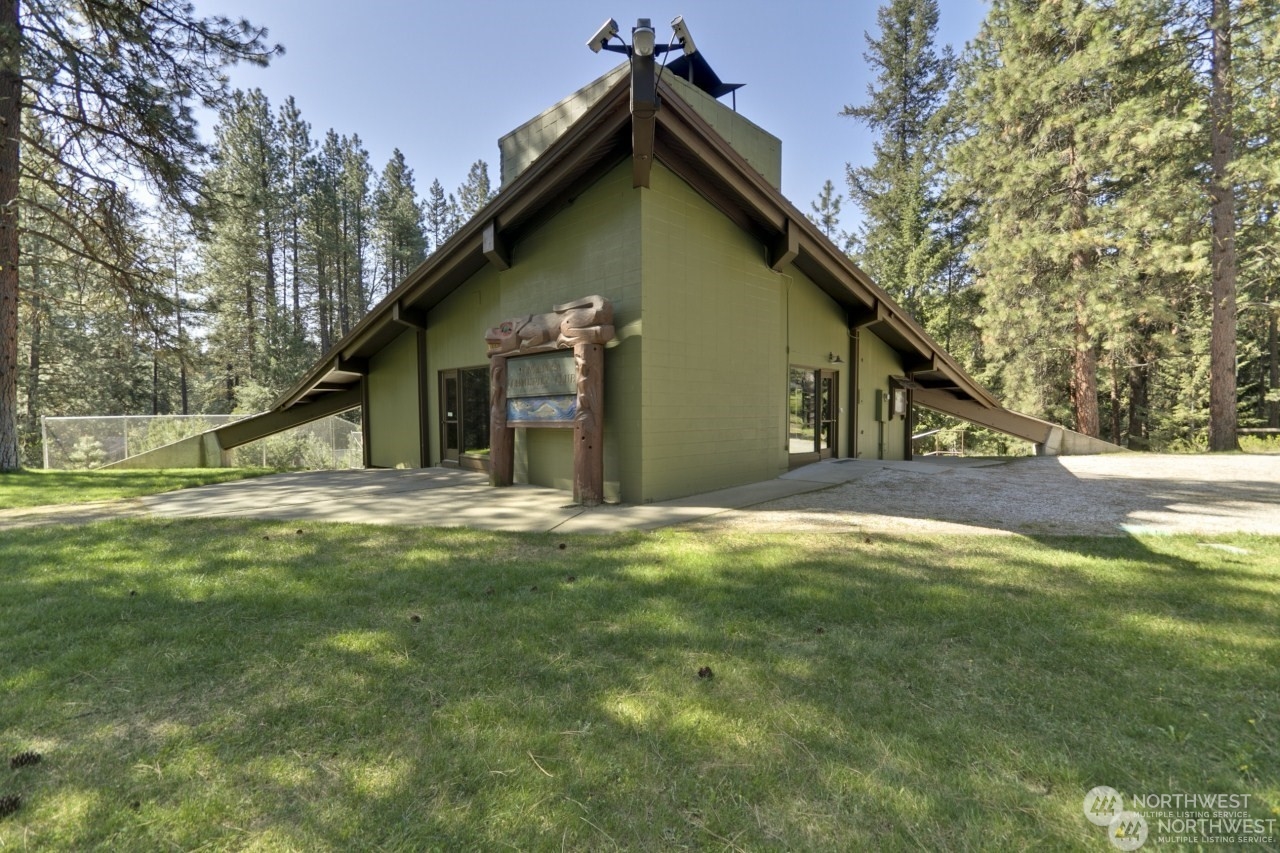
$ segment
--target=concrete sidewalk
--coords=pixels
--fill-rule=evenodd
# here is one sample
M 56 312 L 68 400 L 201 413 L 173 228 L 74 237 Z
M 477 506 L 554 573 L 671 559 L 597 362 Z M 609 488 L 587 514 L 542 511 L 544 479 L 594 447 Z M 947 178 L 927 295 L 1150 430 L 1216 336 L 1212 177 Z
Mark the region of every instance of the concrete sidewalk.
M 477 528 L 502 531 L 601 533 L 685 525 L 701 530 L 1122 535 L 1142 532 L 1207 534 L 1239 532 L 1280 535 L 1280 456 L 1109 454 L 1105 456 L 1013 458 L 936 458 L 905 462 L 835 459 L 799 468 L 776 479 L 660 503 L 583 508 L 572 504 L 568 492 L 532 486 L 491 489 L 484 474 L 453 469 L 361 470 L 283 474 L 174 492 L 140 499 L 145 512 L 159 516 L 241 517 Z
M 141 498 L 147 513 L 163 517 L 227 517 L 453 527 L 520 532 L 606 533 L 627 530 L 649 529 L 704 519 L 723 512 L 826 488 L 833 484 L 827 471 L 814 480 L 791 476 L 671 501 L 640 506 L 610 505 L 588 508 L 572 504 L 569 492 L 536 486 L 520 485 L 499 489 L 490 487 L 485 473 L 436 468 L 432 469 L 324 471 L 289 473 L 194 488 Z
M 683 525 L 696 530 L 775 532 L 988 533 L 1102 535 L 1168 533 L 1280 535 L 1280 455 L 1163 456 L 1152 454 L 1112 454 L 1089 457 L 923 459 L 911 462 L 837 459 L 806 466 L 771 480 L 660 503 L 586 508 L 572 504 L 569 492 L 531 486 L 491 489 L 484 474 L 452 469 L 318 471 L 267 476 L 109 503 L 0 511 L 0 530 L 49 524 L 85 523 L 119 517 L 221 517 L 459 527 L 518 532 L 605 533 Z

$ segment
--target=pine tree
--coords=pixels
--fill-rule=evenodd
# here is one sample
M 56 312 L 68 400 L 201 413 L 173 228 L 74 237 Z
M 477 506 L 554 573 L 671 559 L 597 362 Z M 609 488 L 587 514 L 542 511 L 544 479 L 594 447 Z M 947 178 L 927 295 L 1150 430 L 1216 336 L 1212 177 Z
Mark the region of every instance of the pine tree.
M 46 187 L 54 195 L 62 220 L 75 225 L 76 240 L 66 246 L 114 273 L 131 273 L 135 265 L 116 254 L 130 243 L 127 222 L 131 214 L 120 175 L 133 175 L 149 181 L 162 196 L 189 202 L 198 180 L 193 165 L 201 150 L 190 105 L 194 101 L 216 107 L 227 94 L 224 66 L 242 60 L 264 64 L 275 50 L 264 45 L 265 30 L 222 17 L 198 18 L 183 0 L 156 0 L 142 5 L 101 0 L 0 0 L 0 126 L 11 129 L 0 136 L 0 472 L 19 468 L 17 421 L 17 324 L 19 289 L 19 224 L 20 173 L 37 180 L 52 173 L 25 170 L 24 146 L 66 166 Z M 24 112 L 43 125 L 42 136 L 30 135 Z
M 1254 21 L 1240 30 L 1234 42 L 1233 59 L 1238 85 L 1236 130 L 1239 141 L 1235 167 L 1238 191 L 1238 229 L 1237 248 L 1241 283 L 1240 340 L 1245 353 L 1240 366 L 1240 381 L 1254 390 L 1243 398 L 1242 416 L 1250 419 L 1251 425 L 1280 429 L 1280 249 L 1280 137 L 1275 117 L 1280 110 L 1280 28 L 1263 25 L 1273 19 L 1256 16 Z
M 939 208 L 941 139 L 938 116 L 943 107 L 954 62 L 950 49 L 936 50 L 934 44 L 938 20 L 937 0 L 893 0 L 878 10 L 879 39 L 867 34 L 868 49 L 863 57 L 878 76 L 868 88 L 866 105 L 845 107 L 842 114 L 860 120 L 877 134 L 873 165 L 846 169 L 851 200 L 862 209 L 864 223 L 856 240 L 856 261 L 911 313 L 928 326 L 928 318 L 936 310 L 937 276 L 947 262 L 948 243 L 942 239 L 942 215 Z
M 811 203 L 812 212 L 808 217 L 813 223 L 819 227 L 828 239 L 835 241 L 839 232 L 839 219 L 841 208 L 842 196 L 836 192 L 832 181 L 827 178 L 817 199 Z
M 341 138 L 332 129 L 327 132 L 319 149 L 308 162 L 308 193 L 305 203 L 305 224 L 306 242 L 310 249 L 310 265 L 314 281 L 318 333 L 321 352 L 327 352 L 342 333 L 338 316 L 340 258 L 343 254 L 339 197 L 339 188 L 343 156 Z
M 370 305 L 370 285 L 366 278 L 366 259 L 370 234 L 370 182 L 372 171 L 368 154 L 357 134 L 342 140 L 343 154 L 339 196 L 344 254 L 340 267 L 344 300 L 341 313 L 343 334 L 347 333 L 367 312 Z
M 191 375 L 199 368 L 198 348 L 193 341 L 189 330 L 193 305 L 191 294 L 199 285 L 195 271 L 196 257 L 191 248 L 194 242 L 190 219 L 179 210 L 170 209 L 161 211 L 154 226 L 150 241 L 157 256 L 156 267 L 162 271 L 171 295 L 165 317 L 157 317 L 157 327 L 168 325 L 167 333 L 163 339 L 157 338 L 158 351 L 162 344 L 171 379 L 166 410 L 184 415 L 191 414 Z
M 1209 450 L 1226 451 L 1238 449 L 1237 430 L 1237 296 L 1238 262 L 1236 250 L 1236 190 L 1233 176 L 1229 174 L 1235 158 L 1236 139 L 1234 98 L 1235 80 L 1232 45 L 1237 23 L 1231 0 L 1212 0 L 1207 21 L 1211 40 L 1209 55 L 1210 184 L 1212 233 L 1211 252 L 1212 282 L 1211 297 L 1212 315 L 1210 360 L 1210 397 Z
M 426 229 L 431 239 L 432 251 L 438 250 L 453 232 L 453 215 L 451 211 L 449 199 L 446 195 L 444 189 L 439 180 L 435 179 L 429 189 L 425 209 L 425 217 Z
M 1171 7 L 1172 29 L 1191 46 L 1193 66 L 1200 73 L 1205 93 L 1207 134 L 1208 211 L 1212 229 L 1210 244 L 1210 390 L 1208 444 L 1210 451 L 1236 450 L 1240 398 L 1237 371 L 1258 359 L 1259 346 L 1274 352 L 1274 346 L 1255 339 L 1239 340 L 1240 309 L 1248 309 L 1266 287 L 1250 277 L 1260 268 L 1252 239 L 1268 230 L 1266 213 L 1259 218 L 1261 200 L 1280 182 L 1263 162 L 1275 153 L 1276 80 L 1280 70 L 1280 36 L 1275 23 L 1280 14 L 1280 4 L 1274 0 L 1193 0 Z M 1264 383 L 1257 382 L 1257 397 Z
M 495 194 L 491 189 L 487 163 L 483 160 L 477 160 L 470 168 L 466 179 L 457 192 L 458 206 L 460 210 L 459 218 L 464 222 L 468 221 L 489 203 Z
M 1137 0 L 1102 6 L 1083 1 L 1032 6 L 1010 0 L 996 0 L 980 33 L 966 71 L 968 137 L 954 149 L 951 164 L 958 179 L 957 191 L 975 204 L 975 247 L 972 258 L 982 286 L 984 340 L 992 366 L 992 377 L 1011 405 L 1060 419 L 1069 405 L 1077 431 L 1100 435 L 1099 365 L 1121 371 L 1134 351 L 1135 329 L 1167 323 L 1169 307 L 1160 290 L 1197 263 L 1193 254 L 1176 246 L 1192 244 L 1196 192 L 1187 152 L 1195 129 L 1185 65 L 1167 61 L 1163 23 L 1158 5 Z
M 35 201 L 28 206 L 22 243 L 24 290 L 17 345 L 26 359 L 18 385 L 18 400 L 24 406 L 23 460 L 28 465 L 39 462 L 39 421 L 45 415 L 135 414 L 167 408 L 169 381 L 166 356 L 174 344 L 150 269 L 141 265 L 145 247 L 138 207 L 123 211 L 121 238 L 129 244 L 118 249 L 119 257 L 131 257 L 139 264 L 130 287 L 121 287 L 116 275 L 99 265 L 85 263 L 77 248 L 79 238 L 70 223 L 60 220 L 54 197 L 45 184 L 24 185 L 23 197 Z M 46 180 L 56 180 L 60 166 L 31 152 L 27 169 L 44 168 Z
M 210 340 L 219 364 L 225 367 L 232 385 L 251 380 L 269 384 L 276 380 L 276 364 L 283 326 L 278 277 L 284 202 L 279 190 L 283 182 L 281 147 L 271 106 L 259 89 L 247 93 L 237 90 L 215 129 L 215 165 L 206 178 L 207 194 L 216 203 L 213 224 L 203 245 L 204 280 L 210 302 L 217 312 Z
M 303 120 L 294 98 L 290 95 L 281 106 L 277 120 L 281 145 L 282 196 L 284 203 L 282 225 L 284 229 L 281 285 L 288 288 L 291 311 L 292 331 L 295 341 L 302 341 L 306 334 L 303 306 L 304 221 L 306 197 L 310 190 L 308 182 L 308 161 L 312 154 L 313 146 L 310 135 L 310 125 Z
M 380 257 L 380 277 L 381 293 L 386 294 L 426 257 L 427 240 L 424 228 L 422 207 L 417 198 L 412 171 L 408 167 L 400 150 L 396 149 L 383 171 L 373 196 L 374 228 L 377 252 Z

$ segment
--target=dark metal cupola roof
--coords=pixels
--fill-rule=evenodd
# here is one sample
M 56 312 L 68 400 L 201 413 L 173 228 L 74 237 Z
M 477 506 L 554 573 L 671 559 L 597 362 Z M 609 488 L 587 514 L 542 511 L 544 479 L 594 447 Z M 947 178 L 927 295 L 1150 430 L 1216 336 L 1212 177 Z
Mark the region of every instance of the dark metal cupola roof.
M 666 73 L 675 74 L 716 99 L 733 92 L 746 84 L 722 82 L 700 51 L 686 55 L 682 54 L 666 64 Z

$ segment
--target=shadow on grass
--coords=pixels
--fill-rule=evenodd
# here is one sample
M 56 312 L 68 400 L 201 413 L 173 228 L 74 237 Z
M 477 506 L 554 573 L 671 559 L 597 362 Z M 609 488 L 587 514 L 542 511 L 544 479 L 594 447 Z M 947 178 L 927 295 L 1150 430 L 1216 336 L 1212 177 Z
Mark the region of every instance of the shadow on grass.
M 1241 537 L 1233 554 L 1184 539 L 1074 539 L 710 536 L 668 532 L 599 538 L 232 522 L 122 523 L 0 537 L 1 748 L 47 752 L 40 772 L 14 771 L 0 789 L 25 784 L 30 808 L 0 827 L 0 843 L 22 831 L 45 846 L 276 846 L 311 849 L 533 847 L 783 847 L 795 849 L 1049 847 L 1099 849 L 1104 837 L 1080 812 L 1084 792 L 1101 783 L 1128 793 L 1247 792 L 1260 819 L 1280 804 L 1276 743 L 1280 541 Z
M 67 504 L 75 504 L 141 496 L 198 486 L 258 477 L 272 472 L 267 469 L 238 468 L 232 469 L 100 470 L 73 471 L 67 470 L 24 470 L 0 473 L 0 510 Z

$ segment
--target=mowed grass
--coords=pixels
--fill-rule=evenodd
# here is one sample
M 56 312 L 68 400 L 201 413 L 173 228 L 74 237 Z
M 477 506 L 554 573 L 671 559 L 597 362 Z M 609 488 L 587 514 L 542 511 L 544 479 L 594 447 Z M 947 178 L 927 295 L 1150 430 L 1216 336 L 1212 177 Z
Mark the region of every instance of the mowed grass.
M 599 538 L 227 521 L 121 521 L 92 526 L 30 530 L 0 536 L 0 755 L 40 751 L 40 765 L 0 771 L 0 794 L 21 793 L 22 808 L 0 822 L 1 849 L 419 850 L 424 849 L 1108 849 L 1104 830 L 1085 821 L 1081 799 L 1096 784 L 1129 793 L 1247 793 L 1253 818 L 1280 818 L 1280 540 L 1256 537 L 1063 539 L 709 535 L 670 531 Z
M 206 469 L 117 470 L 72 471 L 66 470 L 28 470 L 0 473 L 0 509 L 94 502 L 142 496 L 196 486 L 241 479 L 272 473 L 269 469 L 210 468 Z

